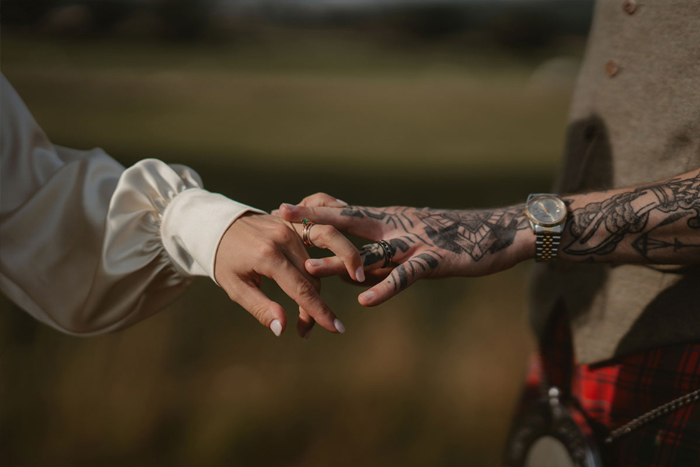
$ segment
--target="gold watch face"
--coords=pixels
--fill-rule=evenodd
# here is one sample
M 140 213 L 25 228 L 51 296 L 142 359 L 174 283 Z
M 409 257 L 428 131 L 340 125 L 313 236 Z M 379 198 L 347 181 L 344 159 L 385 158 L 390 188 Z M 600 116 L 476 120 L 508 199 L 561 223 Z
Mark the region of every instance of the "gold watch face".
M 526 213 L 533 222 L 541 226 L 550 227 L 558 225 L 562 223 L 566 217 L 567 213 L 567 209 L 565 204 L 560 198 L 549 195 L 541 195 L 531 199 L 527 205 Z

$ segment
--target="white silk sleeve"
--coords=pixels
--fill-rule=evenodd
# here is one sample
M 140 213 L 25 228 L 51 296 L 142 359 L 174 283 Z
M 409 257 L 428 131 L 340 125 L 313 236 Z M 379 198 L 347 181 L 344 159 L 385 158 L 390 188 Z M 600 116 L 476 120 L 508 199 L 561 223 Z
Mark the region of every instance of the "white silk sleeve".
M 63 332 L 78 335 L 92 335 L 120 329 L 148 317 L 176 298 L 189 284 L 194 276 L 208 276 L 214 279 L 214 261 L 219 242 L 229 225 L 245 212 L 259 211 L 203 189 L 199 176 L 191 169 L 153 159 L 143 160 L 126 170 L 102 150 L 80 151 L 52 145 L 35 121 L 20 98 L 3 76 L 0 98 L 0 288 L 5 295 L 37 319 Z

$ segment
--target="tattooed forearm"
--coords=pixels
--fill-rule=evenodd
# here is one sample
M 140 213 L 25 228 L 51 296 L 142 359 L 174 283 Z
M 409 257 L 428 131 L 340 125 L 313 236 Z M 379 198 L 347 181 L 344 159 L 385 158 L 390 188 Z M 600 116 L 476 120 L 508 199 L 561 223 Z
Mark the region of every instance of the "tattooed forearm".
M 693 177 L 678 178 L 616 194 L 602 201 L 592 202 L 573 210 L 567 224 L 567 233 L 571 237 L 563 251 L 569 255 L 595 257 L 609 255 L 616 251 L 621 243 L 629 242 L 634 250 L 647 261 L 653 262 L 660 251 L 664 250 L 676 252 L 685 248 L 696 248 L 699 241 L 697 232 L 666 239 L 663 233 L 683 225 L 688 233 L 700 228 L 700 172 Z

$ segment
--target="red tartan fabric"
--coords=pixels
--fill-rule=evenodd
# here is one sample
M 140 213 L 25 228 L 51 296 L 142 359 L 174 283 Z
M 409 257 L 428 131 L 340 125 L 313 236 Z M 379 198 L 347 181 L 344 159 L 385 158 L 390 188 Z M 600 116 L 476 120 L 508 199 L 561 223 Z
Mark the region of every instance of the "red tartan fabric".
M 700 388 L 700 344 L 688 344 L 651 350 L 596 366 L 582 365 L 574 366 L 571 391 L 579 401 L 584 412 L 592 423 L 602 427 L 609 432 L 624 425 L 635 418 L 672 400 Z M 620 466 L 681 467 L 700 466 L 700 407 L 694 403 L 651 422 L 603 447 L 611 465 Z M 541 388 L 544 362 L 538 354 L 532 361 L 527 381 L 529 395 L 541 394 Z M 556 359 L 565 366 L 566 350 L 565 343 L 547 364 L 556 368 Z M 565 338 L 565 333 L 557 332 L 554 341 Z M 554 381 L 564 375 L 553 375 Z M 550 349 L 558 348 L 554 344 Z

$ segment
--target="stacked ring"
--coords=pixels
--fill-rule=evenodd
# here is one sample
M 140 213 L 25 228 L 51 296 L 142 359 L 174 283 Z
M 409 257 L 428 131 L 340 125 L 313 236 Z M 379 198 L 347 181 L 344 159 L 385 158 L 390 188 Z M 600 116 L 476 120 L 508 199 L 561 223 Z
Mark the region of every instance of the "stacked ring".
M 310 239 L 309 233 L 311 228 L 315 225 L 314 223 L 310 222 L 305 218 L 302 222 L 304 226 L 303 228 L 302 235 L 302 241 L 305 246 L 310 247 L 316 247 Z
M 376 243 L 383 249 L 385 261 L 382 267 L 385 268 L 392 265 L 393 253 L 390 244 L 385 240 L 380 240 Z

